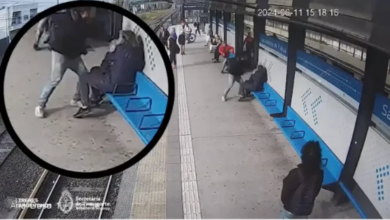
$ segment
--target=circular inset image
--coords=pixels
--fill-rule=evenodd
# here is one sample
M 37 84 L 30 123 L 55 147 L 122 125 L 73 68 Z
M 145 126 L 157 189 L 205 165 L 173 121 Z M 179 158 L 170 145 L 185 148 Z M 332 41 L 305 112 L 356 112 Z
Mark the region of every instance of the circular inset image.
M 3 96 L 1 108 L 1 114 L 8 131 L 22 151 L 41 166 L 53 172 L 76 178 L 96 178 L 122 171 L 141 160 L 157 143 L 162 136 L 168 124 L 172 112 L 174 99 L 174 81 L 173 72 L 165 48 L 148 25 L 130 12 L 112 4 L 96 1 L 72 1 L 55 6 L 38 14 L 23 26 L 13 38 L 4 56 L 1 66 L 3 85 Z

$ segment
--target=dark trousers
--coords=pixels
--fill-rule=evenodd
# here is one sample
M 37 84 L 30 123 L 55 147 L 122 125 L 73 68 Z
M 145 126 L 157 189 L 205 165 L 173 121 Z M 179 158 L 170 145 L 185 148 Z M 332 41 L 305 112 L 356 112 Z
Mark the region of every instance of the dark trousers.
M 82 75 L 79 76 L 81 101 L 83 105 L 88 106 L 89 104 L 89 96 L 90 88 L 89 90 L 90 87 L 92 91 L 92 95 L 91 99 L 97 99 L 99 95 L 100 95 L 104 94 L 108 92 L 112 92 L 113 87 L 110 81 L 108 76 L 104 74 L 104 73 L 100 67 L 93 67 L 90 72 L 90 74 Z
M 176 65 L 177 62 L 176 57 L 176 53 L 170 53 L 170 60 L 171 64 Z
M 200 36 L 201 34 L 199 28 L 196 28 L 195 32 L 195 36 L 198 32 Z

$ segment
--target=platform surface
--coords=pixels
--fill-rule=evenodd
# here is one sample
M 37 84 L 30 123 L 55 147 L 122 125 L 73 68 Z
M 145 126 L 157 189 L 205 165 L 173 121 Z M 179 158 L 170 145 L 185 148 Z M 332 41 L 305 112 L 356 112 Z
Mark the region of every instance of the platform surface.
M 230 92 L 228 102 L 222 102 L 222 95 L 228 84 L 227 75 L 221 73 L 221 63 L 215 64 L 211 61 L 212 55 L 205 50 L 203 34 L 195 43 L 186 45 L 186 55 L 178 55 L 178 67 L 175 71 L 176 95 L 174 110 L 168 127 L 163 138 L 152 152 L 135 167 L 127 171 L 131 177 L 123 183 L 132 192 L 125 192 L 125 188 L 121 188 L 123 195 L 128 195 L 127 200 L 118 200 L 117 205 L 133 201 L 125 215 L 136 218 L 279 218 L 282 208 L 280 197 L 283 177 L 300 162 L 297 154 L 272 119 L 256 100 L 249 102 L 237 102 L 238 84 Z M 331 203 L 331 193 L 322 190 L 316 201 L 315 207 L 311 218 L 361 218 L 351 205 L 336 207 Z M 119 213 L 116 217 L 125 218 Z M 175 27 L 178 32 L 181 27 Z
M 73 115 L 78 110 L 69 104 L 74 95 L 78 78 L 74 72 L 68 70 L 62 81 L 54 92 L 48 103 L 47 108 L 48 117 L 43 119 L 36 118 L 33 114 L 43 87 L 50 79 L 51 61 L 51 55 L 49 51 L 34 51 L 32 47 L 34 36 L 34 31 L 30 30 L 19 43 L 10 60 L 5 79 L 5 101 L 7 110 L 11 123 L 21 139 L 36 155 L 49 163 L 62 168 L 74 171 L 99 171 L 114 167 L 123 163 L 138 153 L 145 146 L 134 132 L 131 126 L 124 120 L 120 114 L 111 107 L 105 105 L 100 108 L 94 109 L 90 117 L 82 119 L 73 119 Z M 83 58 L 88 69 L 95 65 L 99 65 L 108 49 L 104 46 L 91 51 Z

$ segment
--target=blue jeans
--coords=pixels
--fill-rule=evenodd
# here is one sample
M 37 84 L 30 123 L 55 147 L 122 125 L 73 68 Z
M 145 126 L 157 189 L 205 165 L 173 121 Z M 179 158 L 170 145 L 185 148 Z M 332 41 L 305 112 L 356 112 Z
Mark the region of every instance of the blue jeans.
M 308 216 L 296 216 L 290 212 L 285 210 L 282 210 L 281 217 L 281 219 L 308 219 Z
M 70 59 L 59 53 L 51 50 L 52 58 L 52 68 L 51 73 L 50 80 L 44 87 L 40 96 L 38 103 L 39 106 L 46 107 L 47 102 L 57 86 L 61 81 L 65 73 L 68 68 L 70 69 L 80 76 L 81 75 L 89 73 L 81 57 L 73 58 L 75 59 Z M 80 86 L 78 81 L 76 92 L 74 95 L 74 100 L 80 100 Z

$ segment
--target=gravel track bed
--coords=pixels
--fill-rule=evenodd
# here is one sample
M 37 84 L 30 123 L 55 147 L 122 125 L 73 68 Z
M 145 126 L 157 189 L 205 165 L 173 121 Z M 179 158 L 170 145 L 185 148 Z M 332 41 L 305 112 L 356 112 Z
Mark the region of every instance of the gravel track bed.
M 68 190 L 72 197 L 74 204 L 76 201 L 77 197 L 98 198 L 102 201 L 108 181 L 108 177 L 101 178 L 95 179 L 78 179 L 61 176 L 48 202 L 53 205 L 52 209 L 45 211 L 41 217 L 45 219 L 48 218 L 52 219 L 56 218 L 63 219 L 71 219 L 78 218 L 82 219 L 89 218 L 98 218 L 100 210 L 72 210 L 66 214 L 58 208 L 56 204 L 60 201 L 61 194 L 64 190 Z
M 9 209 L 11 201 L 15 198 L 28 198 L 41 174 L 45 170 L 36 164 L 31 160 L 18 148 L 14 148 L 3 163 L 1 164 L 0 169 L 0 218 L 6 217 L 7 218 L 11 218 L 11 214 L 16 211 L 14 209 Z

